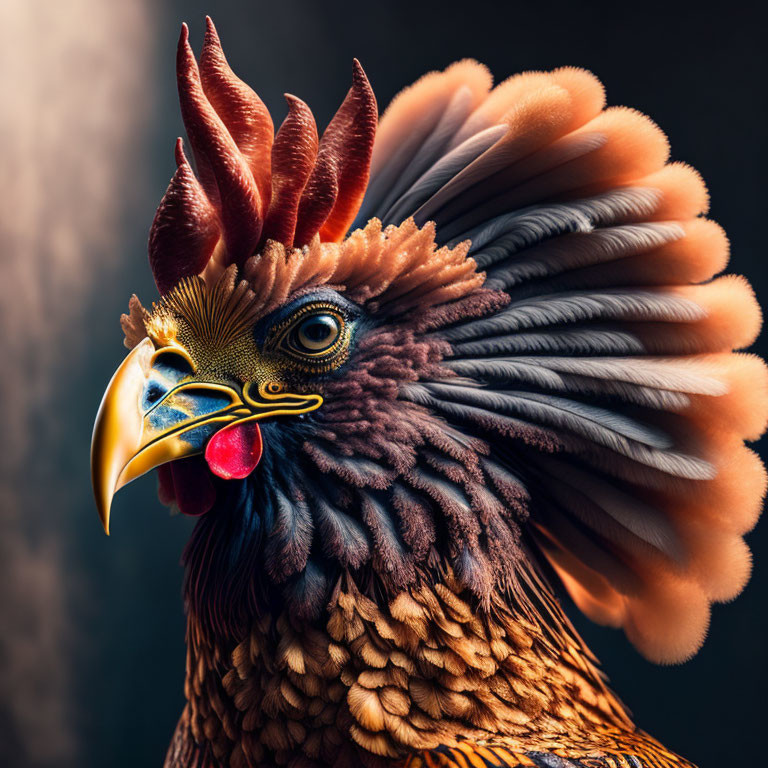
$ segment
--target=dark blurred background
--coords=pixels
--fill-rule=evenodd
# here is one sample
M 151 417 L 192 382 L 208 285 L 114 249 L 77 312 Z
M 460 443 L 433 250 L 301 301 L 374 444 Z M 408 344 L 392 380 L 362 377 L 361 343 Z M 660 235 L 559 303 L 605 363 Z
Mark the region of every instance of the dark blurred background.
M 0 4 L 0 260 L 0 396 L 2 404 L 0 482 L 0 762 L 9 768 L 159 766 L 183 702 L 184 636 L 179 558 L 191 521 L 170 517 L 155 498 L 155 480 L 145 477 L 116 496 L 111 538 L 102 533 L 90 496 L 88 456 L 91 425 L 104 387 L 124 353 L 118 319 L 134 290 L 147 305 L 156 295 L 146 260 L 146 236 L 155 208 L 174 169 L 172 143 L 182 129 L 175 95 L 174 56 L 180 22 L 187 19 L 198 51 L 206 12 L 213 14 L 233 69 L 261 93 L 278 123 L 285 111 L 281 93 L 290 90 L 310 103 L 322 127 L 347 91 L 352 56 L 361 58 L 383 108 L 397 91 L 429 69 L 442 68 L 459 57 L 473 57 L 488 64 L 498 81 L 520 70 L 575 65 L 592 69 L 607 86 L 609 104 L 627 104 L 650 114 L 670 136 L 674 157 L 700 169 L 712 191 L 712 217 L 724 225 L 732 240 L 732 270 L 748 274 L 759 295 L 768 301 L 764 236 L 765 208 L 766 46 L 754 3 L 495 2 L 477 0 L 461 3 L 390 0 L 385 3 L 297 0 L 275 2 L 143 0 L 133 2 L 4 0 Z M 697 657 L 683 666 L 660 668 L 641 660 L 619 633 L 576 621 L 642 726 L 703 767 L 764 763 L 767 672 L 768 527 L 763 523 L 748 539 L 756 555 L 753 579 L 735 604 L 715 607 L 709 639 Z M 765 335 L 756 350 L 767 353 Z

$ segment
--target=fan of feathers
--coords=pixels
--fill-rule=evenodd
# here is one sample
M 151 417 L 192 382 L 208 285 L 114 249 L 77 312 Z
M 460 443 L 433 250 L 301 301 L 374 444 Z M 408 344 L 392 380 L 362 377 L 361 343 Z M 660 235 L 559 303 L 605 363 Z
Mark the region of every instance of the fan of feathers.
M 728 242 L 718 225 L 704 218 L 708 197 L 699 175 L 687 165 L 669 162 L 666 137 L 647 117 L 627 108 L 606 109 L 602 86 L 589 72 L 571 68 L 519 75 L 493 87 L 486 68 L 469 60 L 428 75 L 394 99 L 376 129 L 376 104 L 363 71 L 356 63 L 352 90 L 320 140 L 306 104 L 289 96 L 289 113 L 273 141 L 271 119 L 256 95 L 228 71 L 216 39 L 208 37 L 199 70 L 184 37 L 179 53 L 182 108 L 198 175 L 177 146 L 178 171 L 158 212 L 150 240 L 151 260 L 166 311 L 185 289 L 236 306 L 254 323 L 308 291 L 328 290 L 357 306 L 362 316 L 347 362 L 319 383 L 325 405 L 298 425 L 264 423 L 267 450 L 252 476 L 225 483 L 204 473 L 194 458 L 161 467 L 161 496 L 165 502 L 216 509 L 201 517 L 186 552 L 191 609 L 222 635 L 245 632 L 257 601 L 280 599 L 300 618 L 318 616 L 344 570 L 386 595 L 447 569 L 480 601 L 489 601 L 494 591 L 522 595 L 533 562 L 555 575 L 589 618 L 623 629 L 643 654 L 659 662 L 683 659 L 704 639 L 711 602 L 729 600 L 743 588 L 751 563 L 742 535 L 755 523 L 766 483 L 762 464 L 742 441 L 757 438 L 765 428 L 768 401 L 764 364 L 752 355 L 731 351 L 749 346 L 758 332 L 761 314 L 747 281 L 737 276 L 713 277 L 727 265 Z M 137 344 L 153 321 L 134 298 L 124 325 L 129 346 Z

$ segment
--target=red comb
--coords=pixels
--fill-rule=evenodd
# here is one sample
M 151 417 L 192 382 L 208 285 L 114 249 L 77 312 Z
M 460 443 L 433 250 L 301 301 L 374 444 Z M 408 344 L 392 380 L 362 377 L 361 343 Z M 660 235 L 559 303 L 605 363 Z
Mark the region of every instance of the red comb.
M 177 78 L 183 120 L 201 173 L 201 182 L 210 200 L 219 204 L 219 215 L 226 252 L 225 263 L 241 263 L 253 253 L 260 237 L 263 218 L 262 199 L 251 170 L 224 123 L 204 93 L 197 63 L 188 41 L 188 30 L 184 24 L 180 38 L 177 57 Z
M 353 60 L 353 83 L 347 97 L 324 133 L 323 140 L 328 142 L 330 152 L 334 152 L 338 158 L 337 173 L 339 192 L 334 206 L 320 233 L 322 241 L 340 241 L 353 221 L 361 204 L 367 185 L 378 117 L 377 105 L 374 93 L 359 61 Z
M 318 150 L 318 135 L 314 118 L 308 106 L 295 96 L 285 94 L 290 110 L 278 131 L 272 150 L 272 195 L 263 233 L 263 240 L 271 239 L 292 246 L 294 239 L 300 198 L 315 164 Z
M 300 246 L 308 243 L 319 230 L 323 241 L 338 241 L 342 239 L 360 206 L 367 184 L 378 116 L 375 97 L 360 63 L 355 59 L 353 65 L 353 83 L 344 101 L 325 130 L 319 146 L 317 162 L 300 202 L 299 219 L 294 244 Z
M 149 236 L 149 261 L 160 294 L 167 292 L 183 277 L 199 274 L 207 264 L 220 236 L 216 213 L 195 176 L 184 154 L 182 141 L 179 137 L 176 146 L 176 158 L 178 167 L 156 212 Z
M 359 207 L 366 188 L 377 121 L 376 100 L 360 64 L 355 59 L 352 87 L 319 142 L 314 119 L 307 105 L 297 97 L 287 96 L 289 112 L 273 142 L 273 124 L 267 109 L 254 91 L 231 72 L 212 21 L 209 17 L 199 67 L 189 44 L 187 24 L 183 24 L 177 52 L 177 79 L 182 116 L 195 160 L 197 179 L 180 146 L 176 147 L 178 168 L 156 214 L 150 234 L 149 250 L 151 267 L 161 294 L 167 292 L 184 276 L 202 273 L 215 250 L 221 265 L 242 264 L 270 238 L 290 247 L 305 245 L 319 232 L 321 240 L 337 241 L 343 238 Z
M 200 74 L 203 90 L 211 105 L 223 122 L 250 169 L 262 199 L 268 203 L 270 195 L 270 154 L 274 133 L 273 123 L 268 110 L 257 94 L 231 71 L 225 56 L 217 32 L 210 17 L 206 17 L 206 31 L 200 61 Z

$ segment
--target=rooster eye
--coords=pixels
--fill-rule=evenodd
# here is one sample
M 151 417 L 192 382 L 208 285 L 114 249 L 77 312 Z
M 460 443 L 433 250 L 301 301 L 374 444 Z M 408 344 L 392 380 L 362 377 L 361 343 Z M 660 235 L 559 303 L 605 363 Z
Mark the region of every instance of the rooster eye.
M 350 318 L 347 311 L 330 302 L 318 301 L 304 305 L 282 322 L 272 328 L 265 341 L 265 349 L 277 351 L 293 359 L 295 367 L 309 374 L 325 373 L 334 370 L 344 363 L 348 356 L 352 330 L 354 323 Z
M 323 352 L 334 344 L 339 337 L 341 332 L 339 320 L 330 314 L 319 314 L 301 321 L 297 329 L 296 336 L 297 346 L 303 347 L 309 353 Z

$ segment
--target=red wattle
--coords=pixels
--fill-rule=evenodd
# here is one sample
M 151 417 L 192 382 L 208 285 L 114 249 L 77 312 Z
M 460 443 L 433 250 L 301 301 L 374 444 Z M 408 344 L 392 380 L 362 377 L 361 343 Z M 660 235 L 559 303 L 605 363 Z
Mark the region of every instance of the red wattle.
M 170 464 L 175 490 L 176 502 L 181 512 L 186 515 L 196 517 L 206 513 L 213 507 L 216 500 L 216 492 L 211 479 L 200 456 L 194 456 L 174 461 Z
M 161 503 L 170 506 L 175 504 L 183 514 L 196 517 L 206 513 L 213 507 L 216 500 L 216 492 L 209 473 L 201 456 L 195 456 L 178 460 L 158 466 L 159 496 Z
M 258 464 L 262 454 L 262 439 L 260 429 L 257 422 L 237 422 L 222 429 L 211 437 L 207 444 L 205 451 L 205 458 L 212 472 L 223 479 L 242 479 L 248 476 Z

